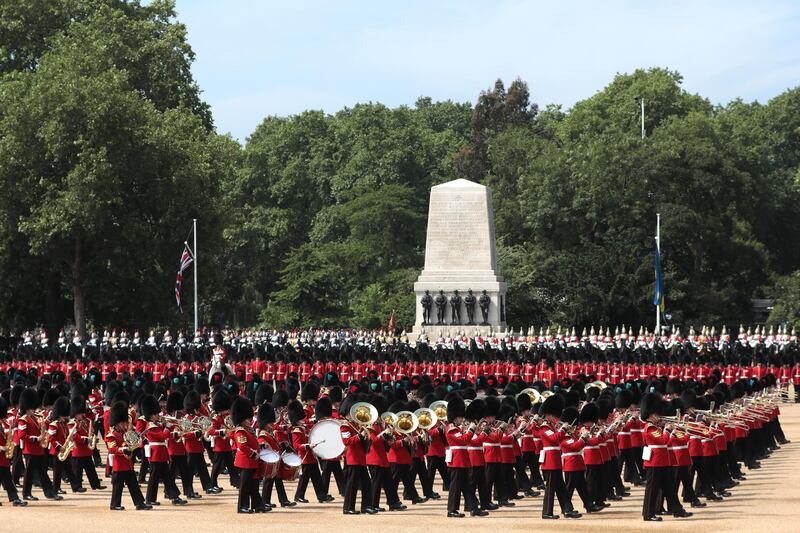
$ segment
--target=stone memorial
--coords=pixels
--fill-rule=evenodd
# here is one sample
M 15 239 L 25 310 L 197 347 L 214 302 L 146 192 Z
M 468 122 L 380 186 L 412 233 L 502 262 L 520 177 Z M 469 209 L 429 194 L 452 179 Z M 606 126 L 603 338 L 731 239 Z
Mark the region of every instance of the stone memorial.
M 456 335 L 461 331 L 470 336 L 476 333 L 486 336 L 490 333 L 504 337 L 506 329 L 505 304 L 506 284 L 497 271 L 495 236 L 491 190 L 484 186 L 462 178 L 432 187 L 430 197 L 424 267 L 414 286 L 416 305 L 416 318 L 412 338 L 416 339 L 423 330 L 431 341 L 440 336 Z M 436 317 L 431 317 L 431 295 L 435 295 L 432 303 L 436 304 Z M 480 312 L 474 313 L 477 301 Z

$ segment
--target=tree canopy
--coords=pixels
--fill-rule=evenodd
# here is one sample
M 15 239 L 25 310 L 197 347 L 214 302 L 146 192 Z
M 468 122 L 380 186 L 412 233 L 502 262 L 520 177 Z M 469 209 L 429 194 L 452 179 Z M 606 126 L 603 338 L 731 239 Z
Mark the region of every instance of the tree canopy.
M 658 67 L 615 76 L 605 88 L 568 109 L 532 102 L 526 81 L 496 82 L 478 95 L 476 104 L 419 98 L 413 106 L 388 107 L 368 102 L 330 114 L 311 110 L 289 117 L 266 116 L 244 145 L 215 132 L 211 112 L 190 72 L 194 56 L 171 1 L 75 0 L 6 0 L 0 6 L 0 326 L 79 324 L 142 326 L 158 323 L 187 326 L 190 317 L 176 312 L 173 291 L 176 262 L 193 217 L 199 220 L 202 318 L 212 324 L 290 326 L 380 326 L 395 310 L 399 326 L 414 319 L 413 282 L 422 268 L 429 188 L 460 177 L 492 187 L 500 271 L 509 281 L 508 314 L 511 325 L 648 323 L 652 308 L 655 213 L 662 215 L 662 255 L 668 313 L 679 323 L 749 321 L 751 298 L 775 298 L 772 321 L 797 324 L 800 258 L 800 87 L 792 88 L 765 103 L 736 100 L 721 106 L 685 90 L 679 73 Z M 637 97 L 644 98 L 646 138 L 640 137 Z

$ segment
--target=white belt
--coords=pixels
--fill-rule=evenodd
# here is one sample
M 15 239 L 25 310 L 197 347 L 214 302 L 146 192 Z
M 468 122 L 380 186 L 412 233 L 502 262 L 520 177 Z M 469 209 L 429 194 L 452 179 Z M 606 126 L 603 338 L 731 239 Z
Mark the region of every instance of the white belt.
M 631 429 L 631 432 L 642 432 L 645 430 L 643 429 Z
M 532 435 L 523 435 L 522 434 L 521 439 L 532 439 L 537 440 L 535 439 L 534 439 Z
M 560 451 L 560 447 L 544 447 L 543 446 L 542 451 Z
M 482 447 L 468 447 L 466 448 L 470 451 L 482 451 Z M 453 449 L 452 447 L 451 449 Z
M 599 448 L 599 446 L 586 446 L 585 445 L 584 450 L 598 450 Z
M 159 446 L 167 446 L 167 443 L 163 442 L 151 442 L 153 443 L 148 443 L 150 447 Z
M 566 453 L 562 453 L 562 458 L 566 457 L 575 456 L 581 456 L 583 455 L 582 452 L 570 452 Z
M 649 448 L 654 449 L 666 449 L 669 447 L 666 445 L 649 445 Z
M 452 450 L 466 450 L 470 449 L 469 447 L 465 446 L 450 446 L 449 449 Z
M 498 443 L 484 443 L 483 446 L 486 447 L 499 447 L 502 445 Z
M 619 432 L 619 435 L 625 436 L 623 435 L 630 435 L 630 432 Z
M 688 445 L 684 445 L 682 446 L 677 446 L 669 447 L 670 450 L 677 450 L 688 449 Z
M 513 447 L 513 445 L 501 445 L 500 447 L 504 449 L 514 448 Z
M 690 440 L 701 440 L 701 437 L 697 436 L 690 436 Z

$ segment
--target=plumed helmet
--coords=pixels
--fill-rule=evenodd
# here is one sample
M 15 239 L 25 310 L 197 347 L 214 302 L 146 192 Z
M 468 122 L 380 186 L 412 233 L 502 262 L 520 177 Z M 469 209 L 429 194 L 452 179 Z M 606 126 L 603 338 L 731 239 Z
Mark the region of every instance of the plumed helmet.
M 471 421 L 478 421 L 482 419 L 486 416 L 486 402 L 482 399 L 474 399 L 466 408 L 466 418 Z
M 161 410 L 158 400 L 152 395 L 143 395 L 140 401 L 140 408 L 142 416 L 148 421 L 152 416 L 159 414 Z
M 574 424 L 578 419 L 579 415 L 577 407 L 573 406 L 567 406 L 562 412 L 560 416 L 561 423 L 562 422 L 570 424 Z
M 332 416 L 332 404 L 331 400 L 327 397 L 321 397 L 318 401 L 315 407 L 315 416 L 318 421 L 324 418 L 328 418 Z
M 598 421 L 599 417 L 599 410 L 597 405 L 593 402 L 589 402 L 584 405 L 580 412 L 579 419 L 580 423 L 594 423 Z
M 275 423 L 276 419 L 275 411 L 273 407 L 269 403 L 265 403 L 258 406 L 257 421 L 258 427 L 262 429 L 268 424 Z
M 21 394 L 19 398 L 19 412 L 24 413 L 29 410 L 35 410 L 39 405 L 39 397 L 35 389 L 27 388 Z
M 640 406 L 640 416 L 642 420 L 647 420 L 652 415 L 659 414 L 662 400 L 661 394 L 656 392 L 649 392 L 643 396 Z
M 288 403 L 287 409 L 287 414 L 290 424 L 295 425 L 304 420 L 305 416 L 305 412 L 301 403 L 297 400 L 293 400 Z
M 212 399 L 212 407 L 214 411 L 218 413 L 229 410 L 231 407 L 231 396 L 223 389 L 219 389 Z
M 550 415 L 555 417 L 559 417 L 564 408 L 565 404 L 564 400 L 562 396 L 558 394 L 554 394 L 550 396 L 542 403 L 541 412 L 542 415 Z
M 463 400 L 460 396 L 454 394 L 451 398 L 448 399 L 447 410 L 447 415 L 448 421 L 454 421 L 456 418 L 465 417 L 466 413 L 466 408 L 465 404 Z
M 122 422 L 128 421 L 129 417 L 128 409 L 128 405 L 124 402 L 115 402 L 111 407 L 109 417 L 109 425 L 113 427 Z
M 169 413 L 174 413 L 183 409 L 184 405 L 184 398 L 182 393 L 178 391 L 174 391 L 169 396 L 167 400 L 166 407 L 166 411 Z
M 68 417 L 70 413 L 70 402 L 68 398 L 64 396 L 60 396 L 54 401 L 52 409 L 50 415 L 50 420 L 56 420 L 61 417 Z
M 253 406 L 251 402 L 247 397 L 237 396 L 233 402 L 231 408 L 231 418 L 234 424 L 238 426 L 243 424 L 246 421 L 252 419 L 253 413 Z
M 73 396 L 70 402 L 70 416 L 75 416 L 79 414 L 85 414 L 87 411 L 86 401 L 84 397 L 80 395 L 76 396 Z
M 314 381 L 308 382 L 303 386 L 300 396 L 301 401 L 306 402 L 312 400 L 316 400 L 319 396 L 320 388 Z

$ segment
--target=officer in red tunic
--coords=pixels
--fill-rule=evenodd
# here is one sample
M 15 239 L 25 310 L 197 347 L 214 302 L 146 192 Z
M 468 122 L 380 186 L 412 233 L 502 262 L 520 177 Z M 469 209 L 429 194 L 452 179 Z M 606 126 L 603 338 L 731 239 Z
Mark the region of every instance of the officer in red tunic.
M 640 405 L 641 419 L 646 422 L 644 434 L 645 450 L 644 465 L 647 476 L 647 483 L 645 491 L 643 506 L 643 520 L 648 521 L 661 521 L 661 517 L 656 515 L 656 509 L 660 493 L 666 498 L 670 509 L 676 518 L 693 516 L 683 508 L 676 496 L 676 491 L 674 485 L 674 477 L 668 448 L 671 436 L 672 425 L 666 424 L 663 428 L 659 423 L 659 413 L 662 408 L 662 398 L 660 394 L 652 392 L 644 396 Z
M 476 427 L 475 423 L 471 423 L 464 429 L 462 427 L 466 413 L 466 407 L 462 398 L 456 394 L 448 396 L 447 417 L 449 423 L 446 430 L 446 436 L 449 448 L 448 466 L 450 470 L 450 488 L 448 500 L 448 517 L 455 517 L 460 518 L 466 516 L 459 511 L 462 495 L 465 502 L 465 509 L 471 509 L 472 516 L 484 516 L 488 514 L 486 511 L 480 510 L 472 500 L 469 478 L 471 466 L 469 448 Z
M 366 454 L 370 444 L 368 429 L 359 426 L 358 422 L 351 417 L 349 412 L 356 399 L 355 394 L 346 398 L 340 406 L 340 414 L 344 419 L 340 429 L 341 440 L 345 446 L 345 486 L 343 508 L 343 514 L 347 515 L 368 514 L 377 514 L 378 510 L 373 507 L 373 501 L 371 494 L 370 480 L 368 471 Z M 360 490 L 361 494 L 361 503 L 360 512 L 355 509 L 357 494 Z
M 25 462 L 25 470 L 23 480 L 23 500 L 35 501 L 39 499 L 31 495 L 34 474 L 38 474 L 41 486 L 46 498 L 53 500 L 63 500 L 62 496 L 55 493 L 50 479 L 47 473 L 47 464 L 45 460 L 43 443 L 41 442 L 43 418 L 35 415 L 35 411 L 39 404 L 39 396 L 34 389 L 28 388 L 23 391 L 19 399 L 19 419 L 17 428 L 20 435 L 20 442 Z
M 566 486 L 562 474 L 561 443 L 565 435 L 557 426 L 565 402 L 561 395 L 553 394 L 544 401 L 541 408 L 541 413 L 544 417 L 544 421 L 540 426 L 539 431 L 543 446 L 539 460 L 545 481 L 545 490 L 542 515 L 543 519 L 556 519 L 560 517 L 554 514 L 554 500 L 557 495 L 562 512 L 566 518 L 580 518 L 582 515 L 574 509 L 568 496 Z
M 259 489 L 260 480 L 259 473 L 261 466 L 259 455 L 259 444 L 256 436 L 252 430 L 253 406 L 249 399 L 238 395 L 231 406 L 231 418 L 234 424 L 233 435 L 236 450 L 234 464 L 240 470 L 240 476 L 237 513 L 263 513 L 271 511 L 271 507 L 264 505 Z
M 126 445 L 124 437 L 129 428 L 129 416 L 127 403 L 121 401 L 113 404 L 109 411 L 109 432 L 104 436 L 112 468 L 112 489 L 110 509 L 116 511 L 121 511 L 125 509 L 121 504 L 123 487 L 127 485 L 131 497 L 137 510 L 149 510 L 153 507 L 145 502 L 133 471 L 132 454 L 133 450 Z

